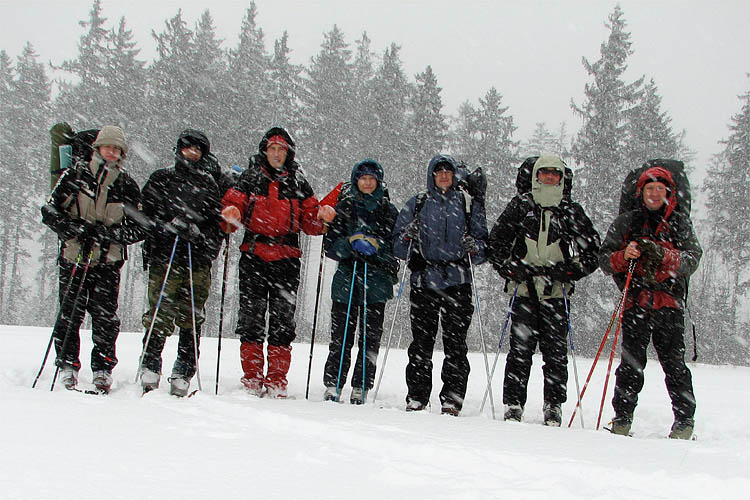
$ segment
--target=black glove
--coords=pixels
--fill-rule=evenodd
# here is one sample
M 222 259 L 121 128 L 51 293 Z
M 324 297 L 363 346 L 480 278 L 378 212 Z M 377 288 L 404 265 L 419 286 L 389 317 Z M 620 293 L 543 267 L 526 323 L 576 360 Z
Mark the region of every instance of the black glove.
M 552 280 L 556 281 L 569 283 L 578 280 L 578 274 L 572 265 L 567 264 L 563 263 L 557 263 L 548 270 L 547 274 Z
M 419 242 L 420 229 L 419 222 L 416 218 L 404 227 L 403 238 L 405 240 L 411 240 L 415 242 Z
M 463 252 L 463 255 L 475 255 L 479 250 L 477 242 L 475 238 L 469 234 L 466 234 L 462 237 L 461 244 Z
M 185 222 L 179 219 L 175 219 L 170 223 L 176 232 L 174 233 L 184 240 L 192 243 L 196 242 L 201 235 L 200 231 L 198 227 L 195 223 L 191 222 Z
M 535 266 L 528 265 L 523 263 L 514 263 L 508 267 L 508 277 L 512 280 L 518 282 L 524 282 L 536 276 L 544 274 L 542 269 Z
M 56 230 L 60 238 L 64 241 L 72 239 L 78 239 L 81 241 L 86 232 L 85 227 L 85 223 L 81 220 L 68 220 L 59 223 L 56 227 Z
M 661 264 L 664 257 L 664 248 L 649 239 L 643 239 L 638 242 L 638 249 L 641 253 L 642 265 L 644 272 L 644 276 L 647 282 L 652 283 L 656 283 L 655 275 Z

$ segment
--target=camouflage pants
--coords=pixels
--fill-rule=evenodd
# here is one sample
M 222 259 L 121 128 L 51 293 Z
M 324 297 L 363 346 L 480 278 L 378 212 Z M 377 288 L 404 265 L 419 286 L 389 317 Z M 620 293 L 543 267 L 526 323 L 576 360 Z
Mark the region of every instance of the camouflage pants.
M 160 374 L 162 361 L 161 356 L 167 337 L 173 333 L 176 326 L 180 328 L 180 337 L 177 358 L 173 372 L 190 377 L 195 371 L 195 359 L 192 325 L 192 307 L 191 303 L 189 270 L 186 266 L 173 266 L 169 275 L 154 323 L 150 339 L 145 347 L 144 367 Z M 205 319 L 204 305 L 208 297 L 211 284 L 210 265 L 193 269 L 193 288 L 195 311 L 196 337 L 200 337 L 200 328 Z M 167 268 L 166 264 L 150 266 L 148 294 L 150 309 L 143 315 L 142 322 L 147 331 L 150 327 Z M 145 335 L 142 342 L 146 343 Z

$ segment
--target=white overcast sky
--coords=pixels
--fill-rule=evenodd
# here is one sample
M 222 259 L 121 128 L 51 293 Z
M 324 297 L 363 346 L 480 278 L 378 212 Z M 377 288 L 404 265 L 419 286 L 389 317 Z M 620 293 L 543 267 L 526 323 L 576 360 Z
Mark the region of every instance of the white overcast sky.
M 256 1 L 259 24 L 265 33 L 267 50 L 272 51 L 273 41 L 288 29 L 293 62 L 306 64 L 319 50 L 324 34 L 337 23 L 351 44 L 366 30 L 376 52 L 381 53 L 392 41 L 400 45 L 404 68 L 410 80 L 430 64 L 438 77 L 446 112 L 452 114 L 466 99 L 475 104 L 493 85 L 500 91 L 519 128 L 515 139 L 527 138 L 537 122 L 545 121 L 552 130 L 565 120 L 571 133 L 580 128 L 580 120 L 571 113 L 570 100 L 582 103 L 584 85 L 591 80 L 580 63 L 584 55 L 593 63 L 608 32 L 604 24 L 618 2 L 613 0 L 521 1 L 324 1 Z M 720 148 L 716 141 L 726 137 L 729 118 L 740 110 L 739 95 L 750 89 L 750 1 L 669 0 L 652 1 L 620 0 L 635 51 L 629 60 L 628 80 L 644 75 L 655 79 L 663 99 L 663 109 L 671 114 L 675 130 L 687 129 L 688 144 L 699 153 L 699 171 Z M 0 47 L 14 59 L 29 40 L 44 61 L 56 64 L 75 55 L 82 29 L 76 22 L 87 19 L 92 0 L 0 0 Z M 123 15 L 139 43 L 142 59 L 151 60 L 155 50 L 150 30 L 163 31 L 164 21 L 181 9 L 191 26 L 208 7 L 225 48 L 234 47 L 248 1 L 224 0 L 213 2 L 190 0 L 102 0 L 103 12 L 112 27 Z

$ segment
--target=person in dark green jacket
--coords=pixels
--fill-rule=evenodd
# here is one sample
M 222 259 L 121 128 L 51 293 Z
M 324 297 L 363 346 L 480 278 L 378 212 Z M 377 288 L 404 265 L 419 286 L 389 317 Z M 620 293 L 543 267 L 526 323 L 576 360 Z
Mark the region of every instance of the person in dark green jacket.
M 382 166 L 374 160 L 368 158 L 356 164 L 352 170 L 351 183 L 343 187 L 336 206 L 337 215 L 324 238 L 327 257 L 339 262 L 332 284 L 331 332 L 329 353 L 324 372 L 325 400 L 338 401 L 350 367 L 350 355 L 358 322 L 360 333 L 358 343 L 359 350 L 352 378 L 351 404 L 364 404 L 367 392 L 373 385 L 384 317 L 385 303 L 393 297 L 394 278 L 398 272 L 398 263 L 392 254 L 391 235 L 398 211 L 390 202 L 383 179 L 384 175 Z M 366 362 L 363 369 L 362 354 L 366 349 Z M 347 329 L 347 312 L 350 309 Z

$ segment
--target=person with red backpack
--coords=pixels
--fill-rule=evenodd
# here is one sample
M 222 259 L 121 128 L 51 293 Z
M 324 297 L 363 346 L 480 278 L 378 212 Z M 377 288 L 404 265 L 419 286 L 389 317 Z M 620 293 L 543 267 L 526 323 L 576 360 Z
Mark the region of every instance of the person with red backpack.
M 304 232 L 309 235 L 322 235 L 326 224 L 335 218 L 335 210 L 329 206 L 320 206 L 309 183 L 295 160 L 295 144 L 288 132 L 280 127 L 272 127 L 263 137 L 259 145 L 259 153 L 251 158 L 249 166 L 242 175 L 234 188 L 229 189 L 222 201 L 222 228 L 227 232 L 233 232 L 240 224 L 245 227 L 239 266 L 239 316 L 236 331 L 241 340 L 240 355 L 243 372 L 242 383 L 252 395 L 276 398 L 287 398 L 287 374 L 291 360 L 291 343 L 296 338 L 295 325 L 296 296 L 299 283 L 301 250 L 299 244 L 299 233 Z M 268 340 L 268 368 L 264 377 L 264 340 Z M 266 311 L 268 311 L 268 331 L 266 332 Z
M 622 319 L 623 336 L 621 362 L 616 371 L 616 383 L 612 403 L 615 413 L 611 426 L 612 433 L 623 435 L 629 434 L 639 393 L 643 386 L 648 344 L 652 340 L 663 370 L 675 420 L 670 432 L 669 438 L 690 439 L 694 428 L 695 401 L 691 373 L 685 362 L 684 313 L 687 279 L 696 269 L 702 255 L 702 250 L 694 232 L 688 212 L 678 207 L 678 187 L 669 169 L 659 165 L 653 165 L 641 173 L 637 181 L 635 196 L 638 202 L 637 207 L 618 216 L 609 229 L 599 255 L 599 266 L 605 274 L 612 275 L 619 288 L 623 288 L 630 265 L 636 261 Z

